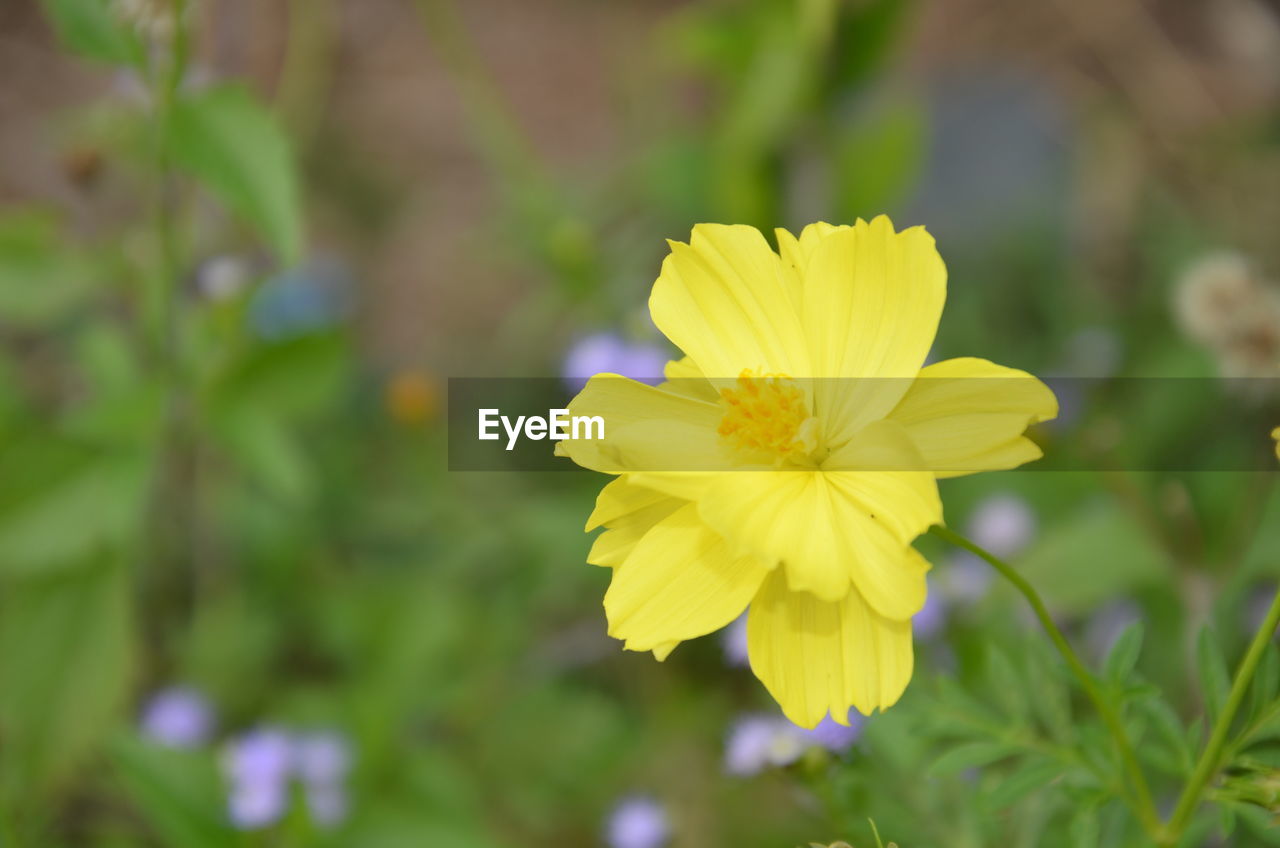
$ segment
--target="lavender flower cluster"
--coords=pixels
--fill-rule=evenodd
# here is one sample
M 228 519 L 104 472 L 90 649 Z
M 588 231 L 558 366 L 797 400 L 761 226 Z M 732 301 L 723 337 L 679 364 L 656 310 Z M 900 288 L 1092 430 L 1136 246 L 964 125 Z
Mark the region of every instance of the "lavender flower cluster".
M 223 748 L 221 762 L 228 788 L 227 813 L 232 826 L 244 830 L 266 829 L 280 820 L 288 813 L 294 787 L 300 786 L 310 818 L 318 827 L 333 827 L 344 821 L 350 808 L 346 784 L 353 757 L 351 745 L 346 737 L 335 730 L 301 731 L 265 725 L 231 737 Z M 157 744 L 176 749 L 195 750 L 210 744 L 215 734 L 215 711 L 207 698 L 190 687 L 173 687 L 158 692 L 145 704 L 140 719 L 141 734 Z

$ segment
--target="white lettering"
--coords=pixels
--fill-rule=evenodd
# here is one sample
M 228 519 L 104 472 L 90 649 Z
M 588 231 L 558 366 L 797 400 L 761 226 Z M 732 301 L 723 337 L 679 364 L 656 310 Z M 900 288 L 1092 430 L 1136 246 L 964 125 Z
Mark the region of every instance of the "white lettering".
M 568 438 L 568 433 L 565 429 L 565 425 L 569 423 L 569 410 L 560 408 L 550 410 L 550 438 L 554 440 L 563 440 Z
M 587 440 L 604 438 L 604 419 L 600 416 L 576 416 L 572 418 L 571 426 L 572 428 L 572 438 L 576 440 L 582 438 Z M 581 436 L 579 434 L 579 427 L 580 423 L 584 426 L 585 434 Z M 597 435 L 592 435 L 592 429 L 593 424 L 596 428 Z
M 506 451 L 512 451 L 521 435 L 531 440 L 604 439 L 605 423 L 602 416 L 571 416 L 568 409 L 550 409 L 548 417 L 536 416 L 518 416 L 513 419 L 503 415 L 495 408 L 478 409 L 478 439 L 483 440 L 497 440 L 501 438 L 498 428 L 506 433 Z
M 489 416 L 498 414 L 499 410 L 495 408 L 478 409 L 479 427 L 479 433 L 478 438 L 481 440 L 497 440 L 500 436 L 496 433 L 490 433 L 488 429 L 500 423 Z
M 507 451 L 512 451 L 520 432 L 522 425 L 525 420 L 525 416 L 521 416 L 517 417 L 513 427 L 510 421 L 506 416 L 501 416 L 501 420 L 504 428 L 508 436 Z

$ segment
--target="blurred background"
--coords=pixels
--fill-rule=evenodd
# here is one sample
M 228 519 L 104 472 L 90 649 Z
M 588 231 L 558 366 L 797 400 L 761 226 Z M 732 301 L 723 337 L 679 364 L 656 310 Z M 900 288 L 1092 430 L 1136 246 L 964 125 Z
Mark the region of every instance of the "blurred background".
M 918 672 L 900 705 L 843 733 L 804 734 L 787 725 L 743 663 L 741 627 L 681 647 L 662 665 L 607 638 L 600 602 L 609 574 L 583 562 L 591 540 L 580 531 L 602 480 L 585 473 L 448 473 L 442 403 L 447 377 L 583 377 L 605 369 L 646 376 L 673 353 L 649 323 L 644 303 L 667 246 L 701 220 L 791 228 L 889 213 L 897 226 L 926 225 L 950 267 L 949 300 L 934 356 L 978 355 L 1042 375 L 1092 377 L 1090 392 L 1062 391 L 1063 418 L 1042 435 L 1046 449 L 1085 452 L 1097 468 L 1141 468 L 1143 444 L 1117 446 L 1121 423 L 1158 443 L 1204 432 L 1203 408 L 1147 408 L 1106 383 L 1121 376 L 1280 377 L 1280 6 L 1271 0 L 914 0 L 684 2 L 555 0 L 4 0 L 0 23 L 0 846 L 793 846 L 842 840 L 912 846 L 1134 845 L 1089 745 L 1100 735 L 1019 605 L 977 562 L 921 543 L 934 562 L 929 606 L 916 622 Z M 1025 572 L 1153 739 L 1139 747 L 1167 807 L 1202 738 L 1192 717 L 1215 706 L 1218 672 L 1235 662 L 1280 573 L 1280 514 L 1271 473 L 1174 475 L 1120 471 L 994 474 L 944 484 L 948 520 Z M 1273 762 L 1252 749 L 1224 813 L 1196 831 L 1197 844 L 1277 844 Z M 1264 451 L 1280 398 L 1259 380 L 1248 401 Z M 1262 703 L 1247 721 L 1261 743 L 1279 718 Z

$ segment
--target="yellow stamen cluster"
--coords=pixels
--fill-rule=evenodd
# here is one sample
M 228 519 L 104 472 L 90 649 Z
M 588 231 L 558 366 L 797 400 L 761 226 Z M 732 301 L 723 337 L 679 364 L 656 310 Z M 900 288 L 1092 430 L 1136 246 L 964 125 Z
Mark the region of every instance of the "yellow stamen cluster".
M 812 451 L 813 421 L 809 415 L 803 393 L 791 378 L 783 374 L 756 374 L 750 369 L 744 369 L 738 377 L 736 387 L 719 389 L 726 412 L 718 428 L 719 435 L 737 451 L 757 457 L 767 457 L 779 461 L 800 459 Z

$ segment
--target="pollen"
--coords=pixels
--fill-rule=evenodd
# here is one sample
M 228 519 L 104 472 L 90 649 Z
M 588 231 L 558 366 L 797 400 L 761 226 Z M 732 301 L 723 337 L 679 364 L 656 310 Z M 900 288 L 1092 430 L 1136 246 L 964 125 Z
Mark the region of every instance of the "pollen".
M 737 452 L 756 458 L 776 461 L 801 460 L 814 450 L 815 421 L 809 414 L 804 395 L 793 379 L 784 374 L 756 374 L 750 369 L 745 369 L 739 374 L 735 387 L 719 389 L 725 413 L 717 431 L 727 444 Z

